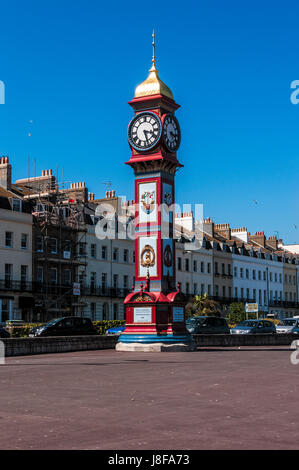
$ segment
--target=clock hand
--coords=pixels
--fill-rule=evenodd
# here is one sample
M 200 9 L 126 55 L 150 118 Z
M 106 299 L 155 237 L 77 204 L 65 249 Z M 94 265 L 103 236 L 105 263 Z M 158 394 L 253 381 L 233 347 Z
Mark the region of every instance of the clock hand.
M 150 134 L 150 136 L 152 136 L 152 132 L 150 131 L 145 130 L 143 131 L 145 136 L 146 140 L 148 140 L 148 136 L 146 135 Z

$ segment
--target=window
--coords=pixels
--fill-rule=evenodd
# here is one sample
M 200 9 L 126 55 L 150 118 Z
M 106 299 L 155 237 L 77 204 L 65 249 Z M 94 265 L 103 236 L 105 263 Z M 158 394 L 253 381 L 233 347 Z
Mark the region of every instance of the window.
M 250 290 L 248 287 L 246 290 L 246 298 L 249 299 L 250 297 Z
M 93 321 L 96 320 L 96 303 L 91 302 L 93 303 L 90 304 L 91 314 L 91 318 Z
M 57 269 L 55 268 L 50 268 L 49 272 L 50 274 L 50 283 L 53 284 L 57 284 Z
M 246 279 L 249 279 L 249 271 L 250 270 L 246 269 Z
M 232 288 L 230 285 L 228 288 L 228 297 L 231 298 L 232 298 Z
M 96 258 L 96 244 L 91 244 L 91 248 L 90 246 L 91 252 L 90 251 L 91 258 Z
M 97 273 L 95 272 L 91 272 L 90 275 L 90 283 L 92 287 L 93 285 L 93 288 L 96 284 L 96 279 Z
M 262 291 L 263 290 L 259 289 L 259 304 L 262 304 Z
M 135 263 L 135 251 L 133 251 L 133 263 Z
M 264 292 L 264 305 L 267 305 L 267 293 L 265 289 Z
M 276 283 L 277 281 L 277 273 L 274 274 L 275 278 L 274 277 L 275 281 Z
M 253 300 L 256 301 L 256 289 L 253 289 Z
M 107 258 L 107 246 L 102 246 L 102 259 L 106 260 Z
M 28 234 L 23 234 L 22 232 L 21 237 L 21 249 L 22 249 L 26 250 L 28 247 Z
M 244 288 L 241 288 L 241 299 L 244 299 Z
M 279 273 L 279 282 L 282 283 L 282 275 L 283 274 Z
M 86 254 L 86 244 L 83 242 L 79 242 L 79 256 L 85 256 Z
M 266 281 L 266 271 L 263 271 L 263 280 Z
M 185 259 L 185 270 L 188 271 L 189 271 L 189 259 L 187 259 L 189 258 Z
M 208 296 L 211 296 L 211 286 L 209 283 L 208 288 Z
M 119 275 L 115 274 L 113 276 L 113 285 L 114 289 L 117 289 L 118 287 L 118 276 Z
M 51 238 L 50 237 L 48 246 L 49 248 L 49 252 L 52 254 L 56 254 L 57 252 L 57 239 L 55 238 Z
M 197 262 L 195 259 L 193 262 L 193 268 L 194 272 L 197 272 Z
M 118 305 L 119 304 L 115 303 L 113 305 L 113 319 L 116 320 L 118 319 Z
M 178 270 L 180 270 L 181 272 L 182 268 L 182 260 L 179 256 L 178 259 Z
M 217 285 L 215 285 L 215 296 L 218 297 L 219 293 L 219 286 Z
M 36 239 L 36 251 L 39 252 L 43 252 L 43 237 L 41 236 L 37 236 Z
M 21 282 L 26 282 L 27 280 L 28 270 L 28 266 L 26 265 L 21 265 Z
M 5 232 L 5 246 L 11 248 L 13 247 L 13 233 L 11 232 Z
M 234 289 L 234 296 L 237 300 L 238 296 L 238 289 L 236 286 Z
M 71 284 L 71 270 L 69 269 L 64 269 L 62 273 L 62 279 L 63 285 L 68 286 L 72 285 Z
M 189 282 L 187 282 L 186 285 L 186 294 L 189 295 L 190 287 Z
M 118 248 L 114 248 L 113 251 L 113 261 L 118 261 L 119 257 L 119 252 Z
M 102 289 L 105 293 L 105 291 L 107 288 L 107 273 L 102 273 Z
M 124 279 L 123 286 L 126 290 L 128 287 L 128 275 L 124 275 Z
M 225 272 L 225 265 L 226 264 L 222 263 L 222 273 L 224 276 Z
M 225 298 L 226 296 L 226 288 L 224 285 L 222 288 L 222 297 Z
M 204 262 L 202 262 L 201 261 L 200 266 L 201 273 L 204 273 Z
M 215 274 L 219 274 L 218 271 L 218 264 L 216 261 L 214 266 L 215 272 Z
M 43 267 L 41 266 L 37 266 L 36 271 L 36 280 L 38 283 L 42 283 L 43 281 Z
M 12 264 L 5 264 L 5 279 L 10 279 L 12 278 L 13 266 Z
M 201 284 L 201 295 L 203 295 L 205 291 L 205 289 L 204 284 Z
M 207 263 L 207 272 L 210 273 L 211 271 L 211 263 Z
M 256 280 L 256 271 L 254 270 L 253 269 L 252 274 L 253 280 Z
M 240 277 L 243 278 L 243 268 L 240 268 Z
M 80 271 L 78 276 L 79 282 L 82 285 L 84 285 L 86 275 L 85 271 Z
M 270 280 L 272 283 L 272 272 L 270 272 L 269 275 Z
M 66 259 L 70 259 L 71 255 L 71 241 L 69 240 L 65 240 L 63 247 L 63 258 Z
M 261 280 L 262 276 L 261 277 L 261 272 L 259 269 L 258 274 L 258 280 Z
M 196 294 L 197 294 L 197 283 L 194 283 L 194 289 L 193 293 Z
M 128 249 L 124 249 L 123 260 L 124 262 L 128 262 L 129 260 L 129 253 Z
M 238 273 L 237 272 L 237 267 L 234 267 L 234 277 L 237 277 Z
M 17 212 L 21 212 L 22 210 L 22 200 L 20 199 L 13 199 L 12 202 L 12 210 Z
M 231 265 L 229 264 L 227 266 L 228 270 L 228 274 L 230 277 L 231 273 Z
M 106 303 L 104 303 L 103 306 L 103 310 L 102 319 L 104 320 L 108 320 L 109 314 L 109 305 Z

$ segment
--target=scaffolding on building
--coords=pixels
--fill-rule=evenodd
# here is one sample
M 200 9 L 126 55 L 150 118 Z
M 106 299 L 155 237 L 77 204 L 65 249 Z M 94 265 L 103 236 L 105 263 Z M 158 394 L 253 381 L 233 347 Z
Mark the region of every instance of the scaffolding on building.
M 86 229 L 84 208 L 86 188 L 84 183 L 71 183 L 69 188 L 65 189 L 66 182 L 58 183 L 50 172 L 48 183 L 38 178 L 30 179 L 34 182 L 28 180 L 26 187 L 27 194 L 23 197 L 32 204 L 32 209 L 35 245 L 33 249 L 34 257 L 34 269 L 36 274 L 38 265 L 43 268 L 42 279 L 35 278 L 34 289 L 36 300 L 36 311 L 41 312 L 37 315 L 42 322 L 48 320 L 54 316 L 77 314 L 79 308 L 83 306 L 79 296 L 74 294 L 74 283 L 79 281 L 78 267 L 87 265 L 86 240 Z M 69 279 L 64 279 L 66 266 L 70 275 Z M 53 239 L 57 239 L 56 246 L 51 246 Z M 53 276 L 53 269 L 56 273 L 56 280 Z M 37 247 L 37 240 L 41 241 Z

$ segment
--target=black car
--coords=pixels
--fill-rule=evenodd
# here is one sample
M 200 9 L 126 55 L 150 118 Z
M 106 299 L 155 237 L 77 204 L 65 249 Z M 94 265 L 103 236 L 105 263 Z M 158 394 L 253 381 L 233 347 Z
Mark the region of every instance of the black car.
M 186 320 L 186 327 L 188 331 L 192 334 L 229 334 L 230 332 L 227 322 L 224 318 L 208 316 L 196 316 L 190 318 Z
M 75 317 L 70 316 L 68 317 L 57 318 L 52 320 L 43 326 L 32 329 L 29 335 L 30 337 L 39 336 L 65 336 L 88 335 L 94 335 L 98 333 L 92 322 L 89 318 Z
M 10 333 L 6 330 L 0 326 L 0 338 L 10 338 Z

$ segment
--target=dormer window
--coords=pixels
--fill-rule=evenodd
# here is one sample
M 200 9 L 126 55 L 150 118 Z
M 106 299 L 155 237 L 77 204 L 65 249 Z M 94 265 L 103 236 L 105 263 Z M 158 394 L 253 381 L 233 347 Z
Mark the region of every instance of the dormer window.
M 12 210 L 17 212 L 21 212 L 22 210 L 22 200 L 20 199 L 14 199 L 16 198 L 12 199 Z

